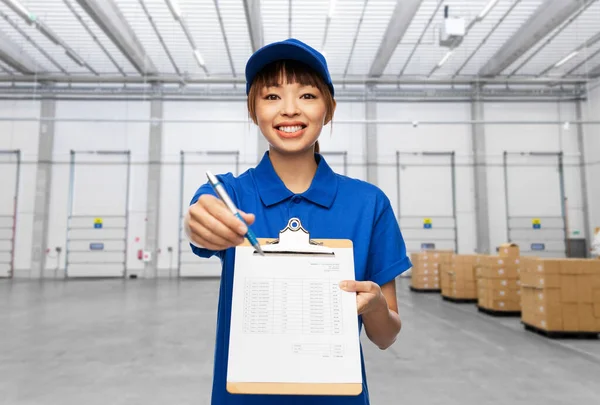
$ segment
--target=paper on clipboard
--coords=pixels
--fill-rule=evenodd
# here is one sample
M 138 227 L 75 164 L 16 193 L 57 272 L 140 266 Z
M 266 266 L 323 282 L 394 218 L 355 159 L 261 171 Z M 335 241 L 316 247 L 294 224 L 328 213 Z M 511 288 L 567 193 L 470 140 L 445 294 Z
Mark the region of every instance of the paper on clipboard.
M 310 241 L 308 232 L 303 229 L 299 220 L 292 218 L 276 243 L 260 244 L 266 256 L 257 255 L 249 244 L 237 247 L 234 278 L 227 381 L 228 392 L 357 395 L 362 391 L 362 378 L 358 322 L 356 307 L 356 294 L 342 291 L 338 281 L 354 279 L 354 262 L 352 244 L 349 240 Z

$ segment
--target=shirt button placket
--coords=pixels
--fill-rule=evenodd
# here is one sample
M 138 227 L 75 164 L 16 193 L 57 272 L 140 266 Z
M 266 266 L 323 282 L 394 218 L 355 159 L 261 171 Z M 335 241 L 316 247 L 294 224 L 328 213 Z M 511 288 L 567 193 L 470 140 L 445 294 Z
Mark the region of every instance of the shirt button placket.
M 291 198 L 289 205 L 288 213 L 290 218 L 292 217 L 296 217 L 298 216 L 297 209 L 296 210 L 297 205 L 301 203 L 302 199 L 303 198 L 299 196 L 295 196 Z

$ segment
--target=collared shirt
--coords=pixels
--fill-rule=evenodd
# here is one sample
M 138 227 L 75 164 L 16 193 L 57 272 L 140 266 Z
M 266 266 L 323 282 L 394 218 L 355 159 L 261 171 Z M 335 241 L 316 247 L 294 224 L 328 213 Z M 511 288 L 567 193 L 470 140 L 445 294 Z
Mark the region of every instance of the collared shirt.
M 290 218 L 297 217 L 313 239 L 350 239 L 353 243 L 354 252 L 355 278 L 359 281 L 372 281 L 380 285 L 387 284 L 412 266 L 406 252 L 405 244 L 389 200 L 381 190 L 371 184 L 334 173 L 321 154 L 314 155 L 318 165 L 316 173 L 308 190 L 301 194 L 295 194 L 287 188 L 274 170 L 267 151 L 257 167 L 247 171 L 236 178 L 231 173 L 217 176 L 238 208 L 245 212 L 255 214 L 256 218 L 252 228 L 258 238 L 279 238 L 279 231 L 286 227 Z M 361 405 L 370 404 L 362 350 L 361 354 L 363 381 L 363 393 L 357 397 L 285 396 L 273 396 L 229 394 L 226 390 L 226 383 L 230 327 L 235 248 L 216 252 L 191 245 L 192 250 L 200 257 L 219 256 L 222 262 L 222 270 L 218 311 L 212 399 L 212 405 L 248 405 L 294 404 Z M 195 203 L 202 194 L 215 194 L 211 186 L 206 184 L 201 186 L 192 199 L 191 204 Z M 362 320 L 359 316 L 359 326 L 362 331 Z

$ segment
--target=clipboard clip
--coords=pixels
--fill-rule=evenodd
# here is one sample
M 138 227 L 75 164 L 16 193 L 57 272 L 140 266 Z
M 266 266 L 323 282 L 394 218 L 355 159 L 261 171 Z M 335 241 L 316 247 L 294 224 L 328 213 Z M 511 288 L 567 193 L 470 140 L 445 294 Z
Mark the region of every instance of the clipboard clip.
M 280 231 L 279 238 L 262 246 L 263 253 L 266 255 L 311 255 L 335 256 L 334 251 L 325 247 L 321 244 L 310 239 L 309 232 L 302 226 L 301 221 L 297 218 L 291 218 L 285 228 Z M 254 251 L 253 255 L 258 255 L 258 251 Z

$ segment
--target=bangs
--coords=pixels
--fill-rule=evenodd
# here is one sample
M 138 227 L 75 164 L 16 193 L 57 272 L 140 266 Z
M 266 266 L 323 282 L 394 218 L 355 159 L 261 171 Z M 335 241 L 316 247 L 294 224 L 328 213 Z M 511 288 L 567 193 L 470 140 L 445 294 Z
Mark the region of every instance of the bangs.
M 285 84 L 298 84 L 304 86 L 311 86 L 319 89 L 323 93 L 329 89 L 319 74 L 307 65 L 297 61 L 291 60 L 280 60 L 266 66 L 258 73 L 254 79 L 253 84 L 258 89 L 262 89 L 266 87 L 276 87 Z

